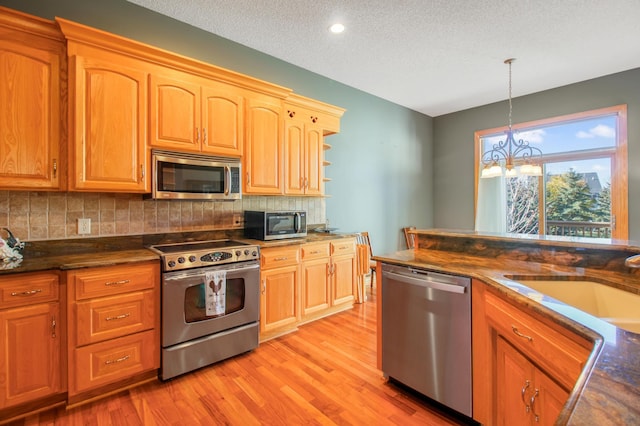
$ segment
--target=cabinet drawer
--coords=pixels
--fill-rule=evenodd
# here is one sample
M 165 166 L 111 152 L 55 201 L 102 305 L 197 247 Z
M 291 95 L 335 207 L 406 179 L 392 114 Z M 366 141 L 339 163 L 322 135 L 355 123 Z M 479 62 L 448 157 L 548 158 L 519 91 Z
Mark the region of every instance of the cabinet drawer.
M 492 326 L 512 344 L 518 348 L 540 367 L 561 383 L 567 389 L 572 389 L 580 374 L 590 353 L 589 344 L 583 339 L 577 336 L 573 339 L 553 328 L 491 293 L 486 294 L 486 315 Z
M 93 299 L 76 303 L 77 319 L 75 326 L 76 330 L 76 345 L 81 346 L 131 334 L 153 328 L 155 324 L 156 310 L 156 292 L 152 290 L 139 291 L 116 296 Z
M 75 291 L 76 300 L 81 300 L 90 298 L 107 296 L 148 289 L 156 288 L 159 284 L 159 265 L 155 263 L 143 263 L 145 264 L 125 265 L 92 268 L 83 270 L 71 271 L 69 274 L 69 284 Z
M 355 239 L 343 239 L 339 240 L 331 241 L 331 256 L 338 255 L 351 254 L 355 254 Z
M 30 305 L 37 303 L 58 300 L 59 284 L 59 277 L 57 273 L 50 272 L 44 273 L 24 273 L 0 277 L 0 309 L 11 307 Z
M 327 241 L 322 243 L 316 243 L 306 244 L 301 247 L 301 254 L 302 260 L 316 259 L 330 256 L 330 245 Z
M 293 247 L 273 248 L 261 250 L 261 268 L 264 269 L 276 268 L 285 266 L 298 265 L 300 258 L 300 251 L 298 245 Z
M 151 330 L 132 335 L 75 349 L 75 379 L 70 385 L 70 395 L 76 394 L 94 388 L 126 379 L 136 374 L 151 370 L 159 367 L 159 358 L 160 354 L 159 339 L 156 331 Z

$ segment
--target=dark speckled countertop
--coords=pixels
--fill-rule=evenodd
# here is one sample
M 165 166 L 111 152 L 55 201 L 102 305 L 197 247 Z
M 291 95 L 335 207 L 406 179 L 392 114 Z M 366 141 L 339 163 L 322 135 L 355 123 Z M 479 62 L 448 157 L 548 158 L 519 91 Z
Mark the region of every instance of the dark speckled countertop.
M 261 241 L 244 239 L 241 231 L 203 231 L 183 233 L 156 234 L 133 236 L 94 238 L 84 238 L 65 240 L 58 240 L 27 242 L 23 254 L 23 260 L 14 266 L 0 262 L 0 275 L 57 269 L 62 270 L 130 263 L 154 260 L 159 260 L 159 256 L 146 248 L 153 245 L 171 243 L 226 239 L 232 239 L 259 245 L 262 248 L 301 244 L 333 239 L 352 237 L 356 234 L 340 233 L 310 232 L 306 238 L 287 239 L 274 241 Z
M 640 424 L 640 335 L 616 327 L 546 296 L 540 299 L 540 294 L 513 281 L 517 279 L 588 279 L 640 294 L 640 270 L 627 268 L 624 264 L 625 257 L 640 253 L 640 247 L 622 242 L 598 242 L 582 239 L 549 239 L 545 238 L 515 239 L 508 236 L 482 235 L 472 232 L 440 230 L 416 231 L 418 248 L 373 257 L 377 261 L 412 266 L 479 279 L 513 302 L 527 307 L 593 342 L 595 349 L 556 424 L 581 425 L 623 425 Z

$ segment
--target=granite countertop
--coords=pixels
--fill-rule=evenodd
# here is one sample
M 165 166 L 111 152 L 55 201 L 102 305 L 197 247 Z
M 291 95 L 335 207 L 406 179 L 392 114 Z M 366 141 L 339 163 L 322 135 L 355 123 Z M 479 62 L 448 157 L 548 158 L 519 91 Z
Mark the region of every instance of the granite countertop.
M 0 275 L 51 270 L 62 270 L 159 260 L 159 255 L 147 248 L 152 245 L 169 243 L 201 241 L 223 239 L 232 239 L 257 245 L 263 248 L 293 245 L 344 238 L 356 237 L 351 233 L 339 233 L 309 232 L 306 238 L 285 239 L 274 241 L 262 241 L 242 238 L 241 231 L 208 231 L 181 233 L 95 238 L 82 238 L 76 239 L 27 242 L 23 254 L 23 261 L 13 264 L 0 262 Z
M 587 424 L 610 425 L 637 424 L 640 418 L 640 335 L 619 328 L 548 297 L 540 299 L 540 295 L 513 280 L 561 278 L 569 280 L 586 279 L 599 282 L 640 294 L 640 275 L 623 267 L 607 249 L 626 256 L 638 248 L 624 245 L 593 246 L 589 243 L 556 244 L 552 242 L 532 243 L 530 247 L 516 248 L 510 245 L 514 241 L 492 237 L 488 239 L 474 235 L 463 234 L 456 236 L 439 231 L 418 233 L 418 248 L 373 257 L 378 261 L 451 273 L 478 279 L 513 302 L 527 307 L 594 343 L 593 352 L 559 419 L 557 424 L 583 425 Z M 585 267 L 591 250 L 596 250 L 595 256 L 607 266 L 597 265 L 593 268 Z

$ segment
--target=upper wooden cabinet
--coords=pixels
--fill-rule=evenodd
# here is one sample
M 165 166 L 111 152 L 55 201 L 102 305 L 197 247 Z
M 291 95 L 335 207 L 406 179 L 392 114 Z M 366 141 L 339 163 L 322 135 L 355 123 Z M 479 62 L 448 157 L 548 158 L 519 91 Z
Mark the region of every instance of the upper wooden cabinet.
M 71 112 L 71 120 L 74 124 L 71 135 L 70 190 L 102 190 L 122 192 L 149 192 L 150 186 L 147 178 L 148 162 L 146 150 L 146 73 L 128 63 L 115 55 L 92 49 L 94 51 L 70 56 Z M 74 45 L 70 44 L 70 53 L 74 51 Z
M 284 104 L 285 110 L 284 124 L 285 128 L 284 151 L 284 178 L 285 182 L 284 193 L 288 195 L 311 195 L 316 196 L 324 194 L 324 166 L 329 164 L 324 160 L 324 136 L 339 132 L 340 118 L 345 110 L 330 105 L 296 95 L 290 95 Z
M 53 23 L 2 8 L 0 15 L 0 68 L 2 77 L 0 81 L 0 189 L 60 190 L 65 187 L 63 150 L 66 113 L 62 76 L 67 68 L 64 50 L 64 40 Z
M 166 51 L 100 30 L 59 18 L 52 22 L 2 8 L 0 12 L 0 67 L 3 79 L 0 83 L 0 189 L 20 189 L 144 193 L 150 192 L 150 147 L 172 150 L 243 158 L 243 193 L 259 195 L 324 195 L 325 136 L 339 131 L 343 109 L 293 94 L 289 89 Z
M 278 195 L 283 193 L 283 154 L 282 121 L 281 116 L 282 104 L 280 99 L 264 96 L 256 95 L 247 100 L 246 113 L 246 139 L 245 154 L 243 158 L 243 170 L 245 175 L 244 184 L 244 193 L 251 194 Z
M 244 133 L 244 98 L 240 89 L 230 85 L 197 77 L 193 75 L 176 71 L 160 75 L 150 75 L 150 104 L 151 108 L 150 127 L 150 146 L 186 151 L 238 157 L 242 155 Z
M 67 50 L 69 61 L 70 127 L 69 150 L 70 154 L 69 169 L 69 189 L 77 191 L 150 192 L 150 183 L 148 169 L 149 159 L 146 142 L 147 134 L 147 94 L 148 64 L 129 55 L 108 49 L 96 43 L 104 41 L 99 36 L 103 36 L 105 45 L 109 43 L 110 37 L 105 33 L 63 20 L 59 20 L 60 27 L 68 40 Z

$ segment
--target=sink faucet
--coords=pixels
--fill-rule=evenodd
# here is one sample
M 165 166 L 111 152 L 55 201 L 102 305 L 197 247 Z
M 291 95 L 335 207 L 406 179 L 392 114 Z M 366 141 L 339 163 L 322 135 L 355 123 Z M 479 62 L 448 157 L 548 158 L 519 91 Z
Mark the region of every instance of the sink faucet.
M 636 255 L 635 255 L 628 257 L 625 261 L 625 266 L 629 267 L 630 268 L 640 268 L 640 254 Z

